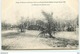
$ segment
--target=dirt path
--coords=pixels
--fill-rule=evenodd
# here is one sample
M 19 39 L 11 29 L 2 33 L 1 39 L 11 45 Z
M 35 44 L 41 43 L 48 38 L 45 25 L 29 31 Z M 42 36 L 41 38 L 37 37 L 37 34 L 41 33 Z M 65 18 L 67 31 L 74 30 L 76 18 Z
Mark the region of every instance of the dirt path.
M 18 36 L 17 35 L 15 37 L 12 38 L 9 37 L 9 38 L 5 38 L 4 36 L 2 41 L 3 45 L 8 46 L 9 49 L 46 49 L 47 48 L 48 49 L 48 48 L 53 48 L 45 44 L 43 44 L 42 41 L 40 41 L 40 38 L 38 38 L 37 36 L 39 32 L 37 32 L 37 33 L 36 32 L 28 31 L 29 32 L 23 33 L 23 34 L 19 34 Z M 36 34 L 35 33 L 36 33 Z M 32 35 L 33 34 L 33 35 Z
M 8 32 L 6 31 L 6 32 L 2 32 L 2 44 L 5 49 L 53 49 L 53 46 L 58 46 L 55 44 L 55 45 L 52 44 L 55 43 L 57 41 L 53 39 L 42 38 L 38 37 L 39 31 L 32 31 L 32 30 L 30 31 L 30 30 L 27 30 L 25 33 L 16 33 L 15 31 L 9 31 Z M 73 39 L 75 40 L 74 38 L 76 37 L 76 35 L 73 36 L 73 38 L 69 38 L 69 36 L 71 37 L 70 35 L 75 34 L 73 32 L 69 34 L 69 32 L 63 32 L 64 34 L 69 34 L 68 36 L 65 35 L 65 36 L 62 33 L 56 34 L 57 36 L 56 37 L 59 36 L 59 37 L 64 37 L 64 38 Z M 50 45 L 52 45 L 51 47 Z M 58 41 L 60 41 L 58 40 Z M 60 35 L 61 34 L 61 35 Z M 62 43 L 63 44 L 63 43 Z
M 17 37 L 19 38 L 7 39 L 6 39 L 3 41 L 4 45 L 10 46 L 10 49 L 44 49 L 48 48 L 46 49 L 50 48 L 51 48 L 51 47 L 47 45 L 42 43 L 39 39 L 40 38 L 36 38 L 26 37 L 21 38 L 23 37 Z M 8 42 L 7 43 L 7 41 L 8 41 Z

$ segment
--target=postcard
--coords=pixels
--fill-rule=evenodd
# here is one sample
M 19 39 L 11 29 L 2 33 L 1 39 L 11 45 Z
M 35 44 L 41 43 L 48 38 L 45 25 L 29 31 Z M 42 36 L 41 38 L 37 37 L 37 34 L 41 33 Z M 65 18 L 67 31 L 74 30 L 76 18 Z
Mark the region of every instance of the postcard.
M 1 33 L 2 45 L 1 43 L 2 50 L 75 50 L 79 48 L 79 25 L 78 21 L 79 17 L 78 8 L 78 0 L 2 0 L 2 11 L 1 28 Z

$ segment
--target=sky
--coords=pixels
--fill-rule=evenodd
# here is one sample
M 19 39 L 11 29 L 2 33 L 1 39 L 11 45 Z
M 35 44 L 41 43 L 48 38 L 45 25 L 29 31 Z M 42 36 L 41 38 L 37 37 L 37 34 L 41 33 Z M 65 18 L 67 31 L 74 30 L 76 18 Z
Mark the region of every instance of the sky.
M 44 17 L 41 12 L 42 12 L 42 10 L 49 13 L 53 12 L 53 18 L 60 20 L 70 20 L 75 19 L 78 15 L 78 0 L 43 0 L 42 1 L 65 1 L 65 3 L 50 3 L 50 5 L 42 5 L 44 6 L 40 5 L 32 5 L 32 3 L 15 3 L 17 2 L 21 2 L 19 1 L 23 2 L 27 2 L 31 1 L 31 2 L 35 1 L 36 2 L 41 0 L 2 0 L 2 21 L 4 21 L 8 23 L 15 24 L 22 18 L 20 17 L 24 17 L 26 19 L 34 19 L 32 20 L 40 19 L 44 19 Z

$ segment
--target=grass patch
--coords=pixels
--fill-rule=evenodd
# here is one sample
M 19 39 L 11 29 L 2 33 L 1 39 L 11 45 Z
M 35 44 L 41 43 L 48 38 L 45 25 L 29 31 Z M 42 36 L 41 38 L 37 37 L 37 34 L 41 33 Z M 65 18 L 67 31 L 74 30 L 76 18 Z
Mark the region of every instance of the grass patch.
M 7 50 L 11 48 L 8 46 L 2 46 L 2 49 L 5 50 Z
M 41 38 L 41 40 L 43 43 L 48 45 L 52 47 L 78 47 L 79 43 L 78 40 L 69 39 L 61 38 L 53 38 L 55 39 L 51 38 Z

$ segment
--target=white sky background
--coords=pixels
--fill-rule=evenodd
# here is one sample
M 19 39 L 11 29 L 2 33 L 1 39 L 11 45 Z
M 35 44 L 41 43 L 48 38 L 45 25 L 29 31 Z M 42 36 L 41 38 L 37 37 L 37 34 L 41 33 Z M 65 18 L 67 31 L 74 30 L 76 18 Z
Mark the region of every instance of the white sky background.
M 42 1 L 40 0 L 2 0 L 2 21 L 6 21 L 8 23 L 14 24 L 19 21 L 19 18 L 20 20 L 22 16 L 25 17 L 26 20 L 29 16 L 29 19 L 34 19 L 32 20 L 37 19 L 43 19 L 44 18 L 41 12 L 41 10 L 45 11 L 50 13 L 53 12 L 53 16 L 54 18 L 59 20 L 63 20 L 68 19 L 66 20 L 75 19 L 77 17 L 78 13 L 78 0 L 46 0 L 47 1 L 64 1 L 67 3 L 54 3 L 47 6 L 48 5 L 44 6 L 40 5 L 42 6 L 39 5 L 35 6 L 32 6 L 30 2 L 29 4 L 27 3 L 17 3 L 15 2 L 22 1 L 24 2 L 29 1 Z M 44 1 L 45 1 L 45 0 L 41 0 Z

